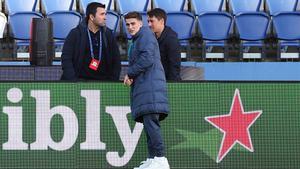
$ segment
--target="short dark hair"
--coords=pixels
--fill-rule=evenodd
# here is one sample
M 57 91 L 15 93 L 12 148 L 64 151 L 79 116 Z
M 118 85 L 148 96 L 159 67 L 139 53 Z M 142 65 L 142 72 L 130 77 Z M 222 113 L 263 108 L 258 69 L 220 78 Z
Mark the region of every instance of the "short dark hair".
M 95 16 L 96 12 L 97 12 L 97 8 L 104 8 L 105 10 L 105 4 L 100 3 L 96 2 L 92 2 L 90 3 L 89 3 L 86 9 L 86 21 L 90 20 L 89 19 L 90 14 L 91 15 Z
M 160 8 L 157 8 L 153 9 L 147 12 L 147 15 L 150 17 L 155 17 L 159 20 L 163 19 L 165 24 L 166 24 L 167 18 L 166 12 L 162 9 Z
M 130 12 L 125 15 L 125 19 L 129 19 L 134 18 L 140 21 L 142 21 L 142 16 L 139 12 L 133 11 L 134 12 Z

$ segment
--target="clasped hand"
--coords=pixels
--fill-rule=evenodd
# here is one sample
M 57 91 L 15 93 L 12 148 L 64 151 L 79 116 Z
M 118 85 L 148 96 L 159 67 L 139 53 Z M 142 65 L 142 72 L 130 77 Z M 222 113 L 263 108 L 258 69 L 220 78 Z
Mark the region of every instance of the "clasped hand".
M 131 86 L 133 82 L 133 79 L 130 79 L 127 74 L 126 76 L 125 74 L 124 80 L 123 84 L 124 82 L 124 85 L 128 86 Z

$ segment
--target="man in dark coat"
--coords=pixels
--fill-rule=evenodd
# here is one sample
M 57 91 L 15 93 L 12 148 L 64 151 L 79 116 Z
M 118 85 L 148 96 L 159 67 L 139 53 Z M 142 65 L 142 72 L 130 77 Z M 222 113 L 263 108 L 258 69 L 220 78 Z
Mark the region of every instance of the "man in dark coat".
M 147 137 L 148 148 L 149 156 L 147 160 L 142 163 L 143 164 L 136 169 L 169 169 L 168 159 L 164 157 L 165 153 L 164 143 L 162 137 L 160 127 L 160 121 L 164 119 L 168 115 L 169 109 L 167 94 L 167 89 L 163 66 L 162 65 L 160 59 L 159 47 L 156 39 L 153 33 L 148 26 L 142 28 L 142 16 L 137 12 L 129 12 L 125 17 L 126 25 L 128 32 L 132 35 L 133 43 L 129 51 L 129 65 L 127 74 L 124 79 L 124 84 L 131 86 L 131 109 L 132 115 L 135 121 L 143 123 L 145 132 Z
M 114 36 L 111 30 L 105 26 L 106 14 L 105 7 L 106 6 L 100 3 L 92 2 L 87 6 L 86 13 L 86 19 L 80 24 L 75 28 L 71 30 L 65 41 L 62 53 L 62 67 L 63 71 L 62 80 L 70 80 L 75 81 L 80 79 L 91 80 L 119 80 L 121 65 L 120 56 L 117 44 Z
M 177 33 L 170 28 L 171 27 L 166 26 L 167 16 L 164 10 L 159 8 L 156 8 L 146 13 L 148 16 L 148 23 L 150 27 L 155 34 L 159 44 L 161 59 L 165 72 L 166 78 L 168 80 L 177 81 L 181 80 L 180 73 L 181 62 L 180 45 L 177 35 Z

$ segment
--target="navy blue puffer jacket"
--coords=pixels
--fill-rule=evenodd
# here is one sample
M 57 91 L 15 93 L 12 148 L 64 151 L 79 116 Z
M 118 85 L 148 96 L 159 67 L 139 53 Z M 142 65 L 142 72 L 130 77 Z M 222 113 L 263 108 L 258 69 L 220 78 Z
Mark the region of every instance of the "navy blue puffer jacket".
M 160 53 L 158 43 L 152 31 L 147 27 L 142 27 L 138 33 L 133 37 L 133 46 L 129 55 L 129 61 L 128 76 L 134 80 L 134 81 L 131 87 L 131 107 L 132 115 L 135 121 L 142 122 L 142 115 L 156 113 L 160 114 L 160 120 L 162 120 L 168 115 L 169 109 L 167 94 L 166 80 L 164 70 L 160 58 Z

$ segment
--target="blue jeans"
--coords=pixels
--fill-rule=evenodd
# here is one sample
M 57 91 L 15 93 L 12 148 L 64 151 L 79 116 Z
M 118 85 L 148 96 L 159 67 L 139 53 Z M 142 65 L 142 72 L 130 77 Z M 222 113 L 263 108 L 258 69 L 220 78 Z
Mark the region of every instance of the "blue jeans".
M 160 129 L 159 116 L 159 114 L 146 114 L 148 115 L 144 115 L 143 118 L 144 130 L 147 138 L 147 142 L 148 148 L 149 158 L 159 157 L 163 157 L 165 154 L 165 149 L 164 145 L 163 140 Z

